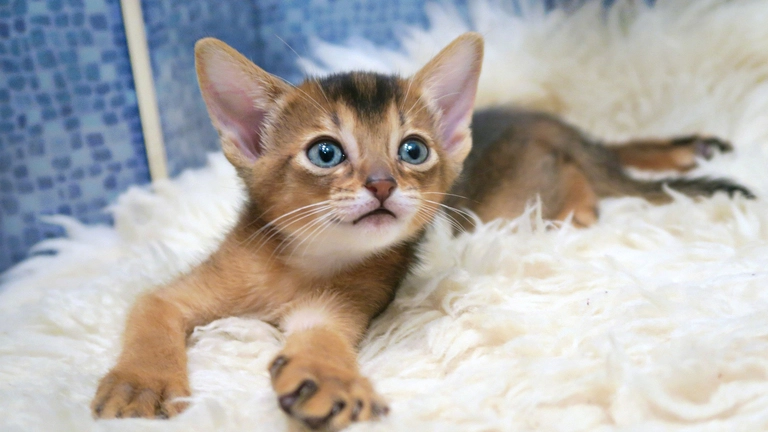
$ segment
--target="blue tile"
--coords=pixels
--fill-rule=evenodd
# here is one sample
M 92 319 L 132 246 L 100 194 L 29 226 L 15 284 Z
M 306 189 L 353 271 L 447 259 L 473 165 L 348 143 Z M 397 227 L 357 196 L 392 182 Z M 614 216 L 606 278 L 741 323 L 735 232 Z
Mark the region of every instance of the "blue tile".
M 0 198 L 0 209 L 2 209 L 4 215 L 8 217 L 17 215 L 19 211 L 20 206 L 17 198 L 11 195 L 7 195 Z
M 107 29 L 108 23 L 106 16 L 103 14 L 94 14 L 89 17 L 89 22 L 91 27 L 95 30 L 103 30 Z
M 26 30 L 26 24 L 23 18 L 17 18 L 14 22 L 14 29 L 16 33 L 24 33 Z
M 91 152 L 92 160 L 95 162 L 105 162 L 111 160 L 112 156 L 112 151 L 108 148 L 97 148 Z
M 76 129 L 79 127 L 80 123 L 78 118 L 69 118 L 71 119 L 66 119 L 64 123 L 64 127 L 67 131 L 71 131 Z
M 18 72 L 20 68 L 19 68 L 18 64 L 11 60 L 4 60 L 0 65 L 0 70 L 5 73 L 9 74 Z M 2 28 L 0 25 L 0 33 L 2 32 Z M 0 37 L 2 37 L 1 33 Z
M 10 90 L 15 91 L 20 91 L 24 89 L 26 82 L 25 78 L 20 75 L 15 75 L 8 78 L 7 83 Z
M 41 52 L 38 52 L 37 57 L 38 65 L 44 68 L 50 68 L 56 66 L 56 60 L 52 50 L 46 50 Z
M 13 161 L 12 156 L 8 153 L 3 153 L 1 154 L 0 155 L 0 174 L 4 174 L 10 170 L 13 163 Z
M 40 177 L 37 179 L 37 183 L 38 189 L 42 191 L 45 190 L 51 189 L 53 186 L 53 181 L 51 177 L 49 176 L 43 176 L 45 177 Z
M 80 186 L 76 183 L 70 183 L 67 188 L 68 192 L 68 199 L 71 200 L 75 200 L 81 197 L 82 196 L 82 192 Z
M 69 15 L 63 14 L 59 15 L 57 15 L 54 20 L 54 24 L 58 27 L 65 27 L 69 26 Z
M 115 176 L 111 175 L 105 178 L 103 184 L 105 189 L 110 190 L 112 190 L 116 188 L 117 184 L 117 180 Z
M 12 3 L 12 13 L 17 16 L 23 15 L 27 13 L 27 7 L 26 0 L 14 0 Z
M 28 169 L 27 167 L 22 165 L 23 166 L 18 166 L 13 169 L 13 177 L 16 179 L 22 179 L 27 177 L 28 173 Z
M 104 145 L 104 139 L 102 134 L 100 133 L 94 133 L 86 135 L 86 142 L 89 147 L 96 147 Z
M 61 0 L 47 0 L 47 7 L 49 11 L 53 12 L 57 12 L 61 10 L 63 6 L 63 1 Z
M 51 160 L 51 165 L 53 169 L 60 170 L 64 170 L 68 169 L 72 165 L 72 161 L 70 156 L 59 156 Z

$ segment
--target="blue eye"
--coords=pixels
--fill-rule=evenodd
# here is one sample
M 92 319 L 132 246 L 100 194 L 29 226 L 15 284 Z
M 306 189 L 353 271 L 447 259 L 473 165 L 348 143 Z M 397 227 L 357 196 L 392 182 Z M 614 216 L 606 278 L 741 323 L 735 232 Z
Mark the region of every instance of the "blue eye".
M 417 139 L 409 138 L 404 141 L 401 145 L 398 152 L 400 159 L 407 163 L 415 165 L 421 164 L 425 162 L 429 154 L 429 150 L 425 144 Z
M 325 140 L 324 141 L 320 141 L 310 147 L 307 151 L 307 156 L 312 163 L 322 168 L 330 168 L 340 164 L 345 158 L 343 151 L 340 145 L 331 141 Z

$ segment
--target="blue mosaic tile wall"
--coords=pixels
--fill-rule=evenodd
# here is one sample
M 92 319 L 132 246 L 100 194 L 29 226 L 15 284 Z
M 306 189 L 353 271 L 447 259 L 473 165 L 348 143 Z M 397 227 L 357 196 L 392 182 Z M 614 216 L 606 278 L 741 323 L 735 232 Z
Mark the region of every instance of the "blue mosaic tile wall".
M 40 216 L 53 213 L 72 215 L 85 222 L 111 222 L 101 209 L 131 184 L 146 183 L 149 179 L 119 4 L 117 0 L 0 0 L 0 271 L 26 256 L 28 248 L 42 239 L 60 234 L 60 229 L 41 222 Z

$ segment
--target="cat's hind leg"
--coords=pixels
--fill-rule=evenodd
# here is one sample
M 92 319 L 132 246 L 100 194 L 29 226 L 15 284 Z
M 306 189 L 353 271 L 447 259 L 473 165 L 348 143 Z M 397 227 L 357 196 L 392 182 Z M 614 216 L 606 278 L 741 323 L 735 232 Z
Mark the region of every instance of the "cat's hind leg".
M 665 139 L 653 139 L 635 140 L 617 145 L 611 145 L 607 148 L 615 153 L 622 165 L 645 170 L 660 171 L 671 171 L 686 172 L 696 167 L 698 158 L 709 160 L 713 158 L 716 153 L 725 153 L 730 152 L 734 149 L 729 142 L 715 137 L 695 135 L 690 135 Z
M 560 178 L 560 187 L 562 191 L 562 202 L 561 207 L 554 219 L 563 221 L 573 213 L 572 223 L 576 226 L 581 227 L 586 227 L 593 224 L 597 221 L 598 215 L 597 207 L 598 201 L 598 197 L 588 179 L 579 167 L 574 163 L 562 163 Z

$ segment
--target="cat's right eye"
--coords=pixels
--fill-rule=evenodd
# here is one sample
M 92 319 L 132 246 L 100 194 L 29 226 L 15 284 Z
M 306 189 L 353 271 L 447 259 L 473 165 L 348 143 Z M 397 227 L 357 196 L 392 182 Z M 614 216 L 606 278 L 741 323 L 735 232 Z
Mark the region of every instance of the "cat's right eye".
M 346 157 L 340 145 L 339 144 L 329 140 L 322 140 L 312 145 L 307 151 L 307 158 L 315 165 L 322 168 L 331 168 L 339 164 L 344 161 Z

